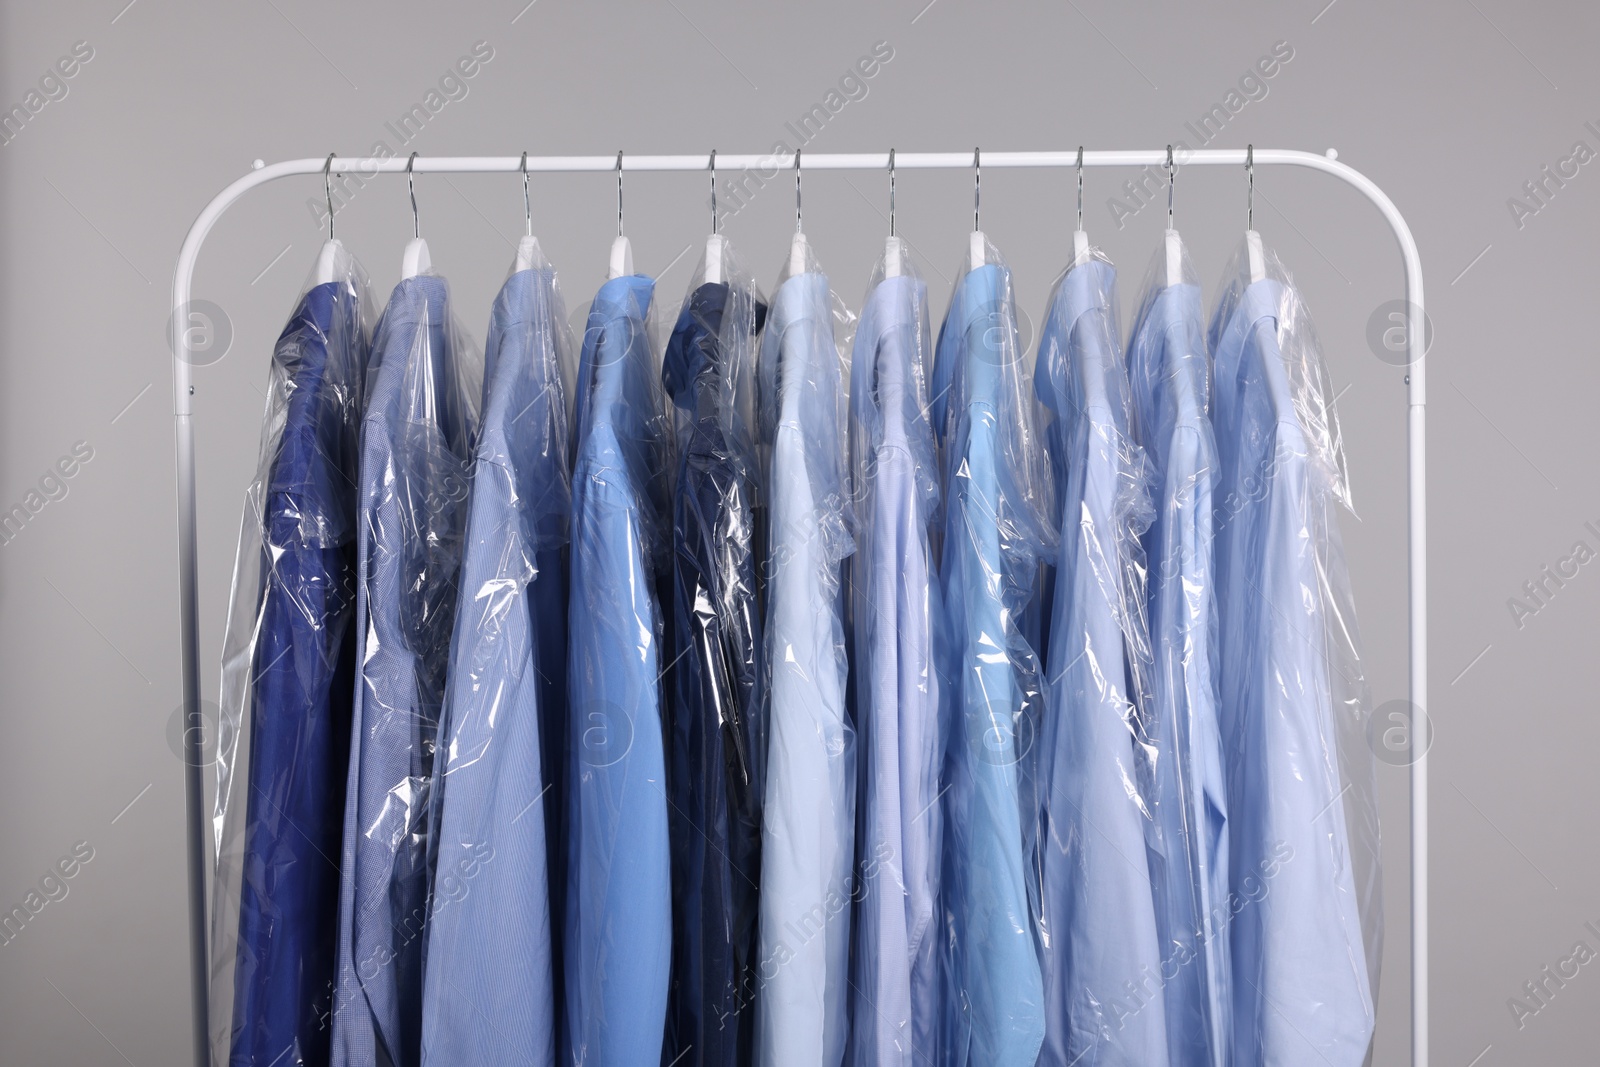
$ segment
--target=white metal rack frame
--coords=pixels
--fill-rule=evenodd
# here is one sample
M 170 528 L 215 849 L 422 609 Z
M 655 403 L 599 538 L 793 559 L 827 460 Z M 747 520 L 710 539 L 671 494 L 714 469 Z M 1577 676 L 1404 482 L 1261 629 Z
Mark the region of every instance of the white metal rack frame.
M 323 173 L 398 174 L 407 171 L 408 159 L 396 158 L 319 157 L 285 161 L 258 167 L 226 187 L 209 202 L 188 231 L 177 260 L 173 286 L 173 364 L 180 599 L 181 682 L 185 724 L 186 822 L 194 1064 L 209 1067 L 206 824 L 203 793 L 194 449 L 191 371 L 186 324 L 195 267 L 203 242 L 220 216 L 249 191 L 282 177 Z M 1375 183 L 1334 156 L 1293 150 L 1253 149 L 1253 164 L 1306 167 L 1333 176 L 1356 188 L 1376 206 L 1393 231 L 1403 257 L 1407 322 L 1406 431 L 1408 469 L 1409 699 L 1421 715 L 1427 708 L 1427 593 L 1424 297 L 1420 258 L 1412 233 L 1396 206 Z M 1415 1067 L 1428 1066 L 1428 730 L 1415 723 L 1410 731 L 1410 871 L 1412 1062 Z M 689 171 L 708 169 L 713 160 L 730 171 L 794 165 L 794 155 L 707 155 L 414 157 L 414 173 L 606 172 Z M 1119 151 L 1074 151 L 984 152 L 980 163 L 989 168 L 1164 167 L 1171 149 Z M 805 153 L 804 170 L 884 170 L 891 164 L 890 152 L 849 154 Z M 974 165 L 973 153 L 895 153 L 895 169 L 965 169 Z M 1245 150 L 1195 150 L 1180 155 L 1178 165 L 1245 166 Z

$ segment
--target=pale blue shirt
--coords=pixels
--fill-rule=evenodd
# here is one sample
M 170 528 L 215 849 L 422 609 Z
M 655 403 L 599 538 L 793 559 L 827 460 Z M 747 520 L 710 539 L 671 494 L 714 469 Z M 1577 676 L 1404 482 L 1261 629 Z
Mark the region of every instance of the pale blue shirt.
M 1035 375 L 1040 399 L 1055 415 L 1050 440 L 1060 491 L 1060 551 L 1047 671 L 1050 685 L 1040 748 L 1040 909 L 1047 1029 L 1039 1063 L 1051 1067 L 1148 1067 L 1165 1062 L 1167 1043 L 1149 855 L 1156 833 L 1150 806 L 1152 750 L 1143 715 L 1141 677 L 1149 670 L 1138 537 L 1150 517 L 1142 455 L 1129 434 L 1128 383 L 1115 333 L 1115 269 L 1093 258 L 1071 268 L 1057 284 L 1042 333 Z
M 851 868 L 855 835 L 855 733 L 846 710 L 847 652 L 842 621 L 842 564 L 854 546 L 850 540 L 839 353 L 835 346 L 828 279 L 816 272 L 789 277 L 776 292 L 763 336 L 758 368 L 768 465 L 770 550 L 768 572 L 769 735 L 762 854 L 755 1061 L 761 1067 L 840 1067 L 848 1030 L 848 958 L 851 915 Z
M 553 979 L 550 874 L 565 867 L 551 861 L 547 832 L 562 798 L 558 760 L 564 758 L 567 579 L 564 560 L 570 502 L 564 391 L 560 375 L 565 315 L 552 270 L 518 271 L 505 283 L 494 305 L 486 351 L 483 425 L 474 466 L 445 710 L 440 729 L 437 849 L 423 996 L 422 1056 L 424 1065 L 545 1066 L 555 1063 L 556 987 Z
M 1159 740 L 1156 809 L 1164 851 L 1154 882 L 1172 1067 L 1223 1067 L 1228 1061 L 1230 1005 L 1227 932 L 1228 834 L 1226 785 L 1218 719 L 1217 611 L 1213 561 L 1213 489 L 1218 473 L 1215 441 L 1209 416 L 1210 368 L 1206 352 L 1199 287 L 1193 284 L 1161 285 L 1159 279 L 1144 300 L 1130 338 L 1128 364 L 1143 445 L 1151 465 L 1155 514 L 1144 541 L 1149 568 L 1149 615 L 1154 663 L 1151 686 L 1153 728 Z
M 931 429 L 927 422 L 916 362 L 929 350 L 925 287 L 919 279 L 903 275 L 880 281 L 867 300 L 854 345 L 852 394 L 864 483 L 857 489 L 864 530 L 853 565 L 859 762 L 856 858 L 856 929 L 852 942 L 852 1039 L 850 1062 L 857 1067 L 913 1067 L 937 1054 L 941 937 L 936 922 L 942 820 L 937 800 L 941 748 L 934 626 L 939 617 L 929 530 L 938 496 Z
M 1373 1034 L 1374 1011 L 1349 840 L 1328 651 L 1337 639 L 1331 628 L 1350 625 L 1328 601 L 1330 539 L 1336 536 L 1331 487 L 1302 425 L 1279 340 L 1280 309 L 1296 301 L 1284 283 L 1268 278 L 1249 285 L 1211 325 L 1217 382 L 1216 427 L 1220 459 L 1218 573 L 1222 627 L 1221 725 L 1228 763 L 1232 894 L 1240 903 L 1230 926 L 1234 985 L 1234 1062 L 1273 1065 L 1326 1063 L 1333 1067 L 1360 1067 Z

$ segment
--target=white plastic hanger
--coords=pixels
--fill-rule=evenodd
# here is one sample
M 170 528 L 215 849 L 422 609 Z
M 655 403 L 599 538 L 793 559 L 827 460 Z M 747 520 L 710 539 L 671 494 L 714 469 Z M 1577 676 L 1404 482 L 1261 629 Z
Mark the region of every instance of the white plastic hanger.
M 718 231 L 718 219 L 716 207 L 716 185 L 715 166 L 716 150 L 712 149 L 710 154 L 709 167 L 711 194 L 712 234 L 708 237 L 705 255 L 705 271 L 704 282 L 711 284 L 720 283 L 723 279 L 723 262 L 724 242 Z
M 539 248 L 538 243 L 532 232 L 531 205 L 529 194 L 529 177 L 527 167 L 527 153 L 523 152 L 521 163 L 525 212 L 525 232 L 517 247 L 513 271 L 518 272 L 532 269 L 539 256 Z
M 1175 182 L 1175 166 L 1172 147 L 1169 143 L 1167 147 L 1167 157 L 1166 166 L 1169 177 L 1169 225 L 1165 232 L 1165 284 L 1170 287 L 1179 285 L 1183 283 L 1182 262 L 1182 245 L 1174 224 L 1174 209 L 1173 202 Z
M 632 275 L 634 271 L 633 255 L 630 241 L 623 235 L 622 167 L 623 152 L 619 150 L 617 154 L 616 174 L 617 178 L 617 235 L 611 248 L 608 277 L 613 279 Z
M 891 147 L 888 162 L 890 185 L 890 233 L 886 240 L 884 261 L 885 265 L 885 278 L 897 277 L 904 273 L 904 242 L 896 236 L 895 196 L 895 170 L 894 166 L 895 150 Z
M 414 223 L 414 236 L 404 249 L 401 276 L 403 281 L 431 271 L 431 259 L 426 242 L 420 238 L 420 225 L 414 189 L 413 168 L 417 153 L 413 152 L 409 158 L 406 170 Z
M 322 247 L 317 261 L 314 278 L 317 285 L 328 284 L 339 280 L 342 272 L 340 265 L 346 252 L 341 242 L 331 237 Z
M 1253 145 L 1248 145 L 1246 164 L 1248 181 L 1247 224 L 1246 243 L 1251 284 L 1264 280 L 1266 276 L 1263 247 L 1259 233 L 1253 229 Z
M 334 235 L 334 209 L 331 197 L 331 179 L 330 170 L 335 154 L 330 152 L 325 163 L 324 173 L 328 212 L 328 237 L 319 254 L 314 273 L 314 284 L 319 285 L 332 283 L 338 279 L 341 273 L 341 258 L 344 254 L 344 248 Z
M 1083 148 L 1080 144 L 1078 151 L 1077 164 L 1077 226 L 1073 235 L 1073 249 L 1072 266 L 1087 260 L 1089 252 L 1089 241 L 1083 225 Z
M 807 269 L 808 251 L 808 243 L 803 231 L 801 184 L 801 149 L 795 151 L 796 229 L 791 245 L 789 259 L 788 274 L 792 277 L 805 273 Z

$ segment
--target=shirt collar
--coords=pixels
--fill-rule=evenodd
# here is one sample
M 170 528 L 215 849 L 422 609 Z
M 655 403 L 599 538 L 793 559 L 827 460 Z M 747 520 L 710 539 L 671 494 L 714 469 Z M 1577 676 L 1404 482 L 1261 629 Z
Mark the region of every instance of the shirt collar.
M 1115 332 L 1109 326 L 1114 320 L 1115 267 L 1101 260 L 1091 259 L 1071 267 L 1057 284 L 1041 342 L 1040 355 L 1035 371 L 1036 392 L 1042 402 L 1060 418 L 1072 417 L 1078 405 L 1086 408 L 1097 401 L 1104 403 L 1103 368 L 1085 368 L 1080 380 L 1093 395 L 1079 396 L 1071 377 L 1075 369 L 1069 363 L 1074 358 L 1102 361 L 1114 358 L 1115 338 L 1090 329 L 1076 334 L 1077 323 L 1086 315 L 1099 312 L 1108 318 L 1108 333 Z M 1079 351 L 1072 350 L 1075 335 L 1081 344 Z
M 876 422 L 882 411 L 878 388 L 883 369 L 881 364 L 891 360 L 907 364 L 916 357 L 914 351 L 902 351 L 887 339 L 903 336 L 907 330 L 915 337 L 921 336 L 925 328 L 922 317 L 926 309 L 926 284 L 911 274 L 882 279 L 868 296 L 858 328 L 856 350 L 861 355 L 852 368 L 852 400 L 869 423 Z M 896 367 L 906 389 L 914 388 L 916 367 Z
M 404 324 L 411 325 L 425 323 L 435 327 L 445 322 L 448 297 L 447 285 L 442 277 L 435 275 L 419 275 L 400 281 L 393 291 L 383 316 L 391 326 Z

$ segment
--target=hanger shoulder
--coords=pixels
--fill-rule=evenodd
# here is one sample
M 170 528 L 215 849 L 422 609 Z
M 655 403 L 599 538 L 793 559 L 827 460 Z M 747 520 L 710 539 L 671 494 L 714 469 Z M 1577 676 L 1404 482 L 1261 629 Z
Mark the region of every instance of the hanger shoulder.
M 418 237 L 408 242 L 403 255 L 402 272 L 402 280 L 413 278 L 431 271 L 431 259 L 425 239 Z

